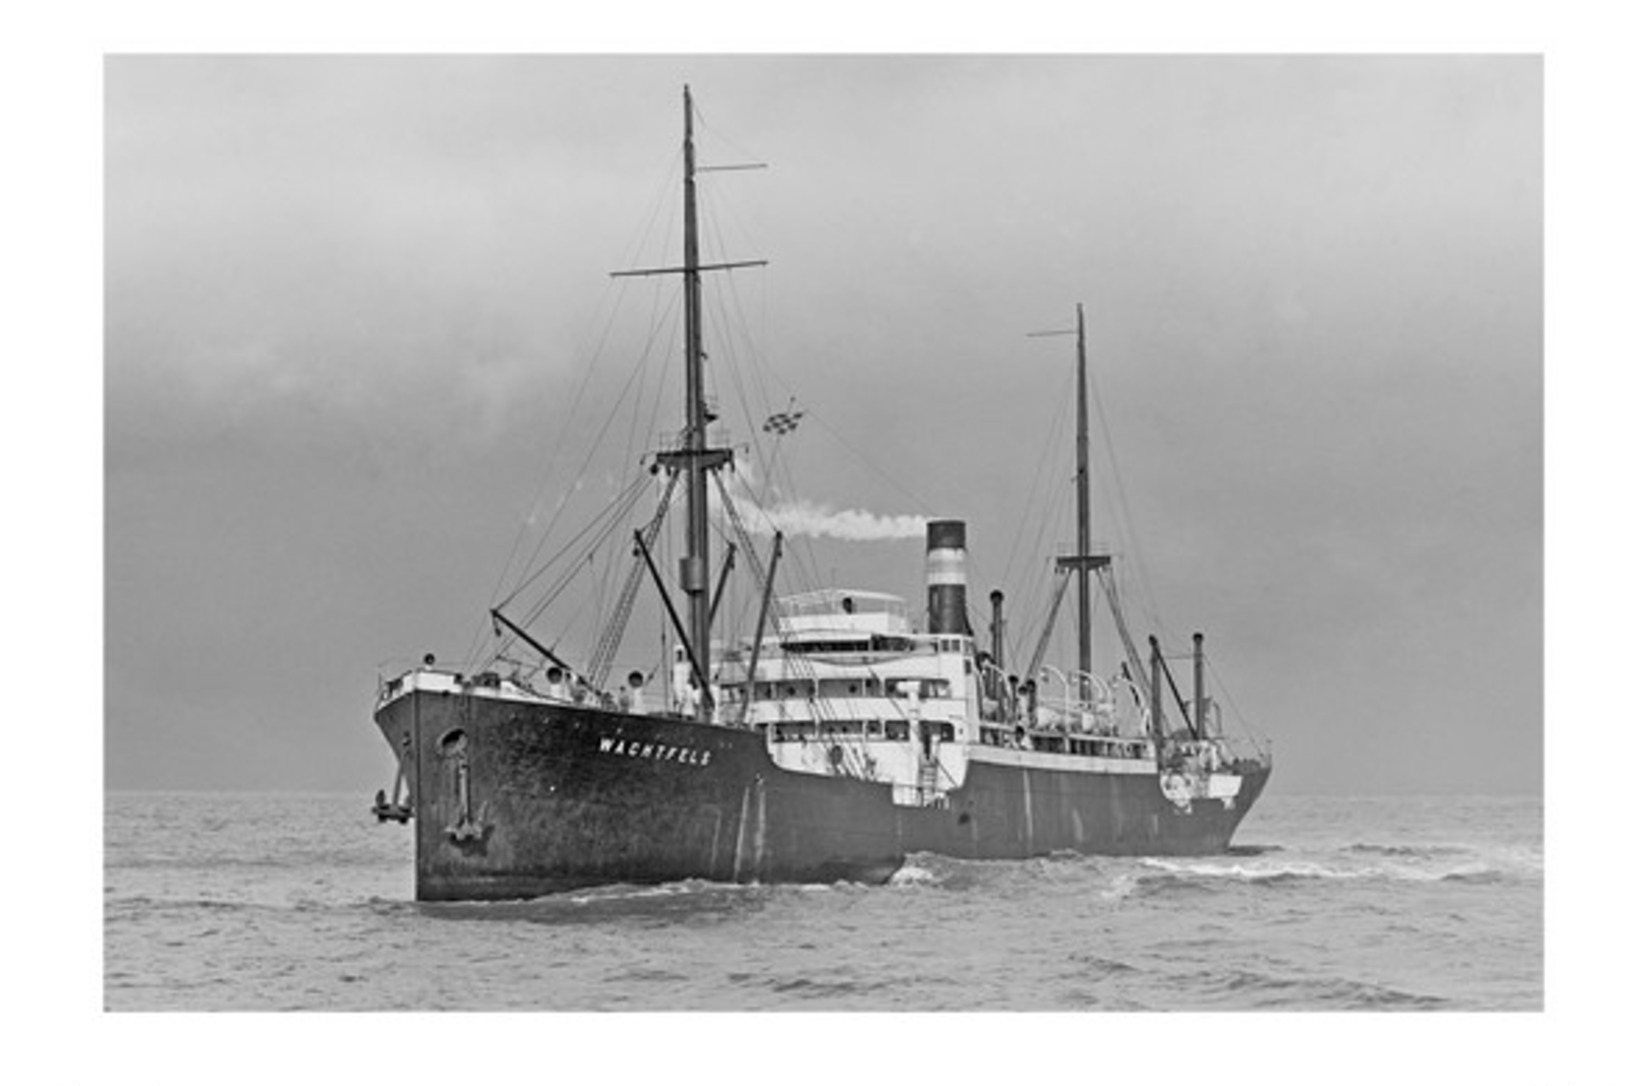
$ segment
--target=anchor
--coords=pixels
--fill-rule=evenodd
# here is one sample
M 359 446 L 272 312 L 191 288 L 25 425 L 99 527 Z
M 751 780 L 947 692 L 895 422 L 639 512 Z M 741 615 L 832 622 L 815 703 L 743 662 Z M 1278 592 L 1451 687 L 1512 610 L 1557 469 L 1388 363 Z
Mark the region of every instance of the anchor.
M 401 792 L 404 776 L 404 765 L 398 767 L 394 785 L 393 796 L 387 800 L 384 789 L 379 789 L 375 797 L 375 801 L 371 810 L 379 823 L 390 821 L 405 823 L 409 821 L 412 813 L 410 799 L 405 803 L 401 802 Z
M 471 801 L 466 737 L 459 733 L 451 744 L 443 743 L 443 747 L 456 759 L 456 775 L 459 811 L 458 822 L 445 828 L 445 834 L 455 847 L 479 853 L 484 852 L 486 842 L 492 831 L 492 826 L 486 821 L 487 805 L 482 803 L 477 816 L 471 817 Z
M 485 842 L 492 832 L 493 826 L 485 820 L 486 806 L 482 804 L 478 817 L 470 819 L 465 811 L 456 824 L 446 828 L 445 832 L 449 840 L 456 846 L 483 852 Z

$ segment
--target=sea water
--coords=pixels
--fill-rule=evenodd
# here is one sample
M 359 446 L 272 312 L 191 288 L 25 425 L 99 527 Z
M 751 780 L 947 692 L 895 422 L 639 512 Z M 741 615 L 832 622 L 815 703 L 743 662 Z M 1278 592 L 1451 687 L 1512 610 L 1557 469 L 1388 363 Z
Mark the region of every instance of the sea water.
M 1056 856 L 1013 863 L 916 855 L 884 886 L 740 886 L 692 881 L 650 887 L 608 886 L 525 903 L 418 904 L 413 901 L 411 828 L 373 822 L 365 795 L 110 793 L 105 800 L 104 1003 L 108 1010 L 1080 1010 L 1540 1010 L 1543 1005 L 1543 809 L 1538 798 L 1319 798 L 1265 794 L 1226 855 L 1185 859 Z

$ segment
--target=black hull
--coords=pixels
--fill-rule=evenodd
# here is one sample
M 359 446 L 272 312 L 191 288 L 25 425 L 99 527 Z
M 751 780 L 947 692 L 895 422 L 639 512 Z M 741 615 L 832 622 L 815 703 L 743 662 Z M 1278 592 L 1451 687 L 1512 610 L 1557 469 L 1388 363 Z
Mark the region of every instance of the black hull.
M 1269 777 L 1267 766 L 1246 774 L 1234 800 L 1197 799 L 1180 809 L 1164 795 L 1157 776 L 970 763 L 963 784 L 929 807 L 894 804 L 892 785 L 787 771 L 773 764 L 760 733 L 663 717 L 630 715 L 586 707 L 416 690 L 382 706 L 376 721 L 400 759 L 411 794 L 416 845 L 416 898 L 425 901 L 525 898 L 608 883 L 655 883 L 693 878 L 739 882 L 883 882 L 915 851 L 977 859 L 1021 859 L 1063 850 L 1110 855 L 1198 855 L 1222 852 Z

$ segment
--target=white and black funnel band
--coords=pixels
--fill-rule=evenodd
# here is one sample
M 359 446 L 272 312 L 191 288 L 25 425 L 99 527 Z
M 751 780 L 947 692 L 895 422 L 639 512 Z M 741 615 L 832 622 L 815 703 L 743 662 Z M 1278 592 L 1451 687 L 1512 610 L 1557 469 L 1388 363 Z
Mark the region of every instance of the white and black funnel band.
M 928 521 L 926 567 L 928 618 L 928 633 L 969 634 L 966 602 L 966 533 L 965 522 L 957 520 Z

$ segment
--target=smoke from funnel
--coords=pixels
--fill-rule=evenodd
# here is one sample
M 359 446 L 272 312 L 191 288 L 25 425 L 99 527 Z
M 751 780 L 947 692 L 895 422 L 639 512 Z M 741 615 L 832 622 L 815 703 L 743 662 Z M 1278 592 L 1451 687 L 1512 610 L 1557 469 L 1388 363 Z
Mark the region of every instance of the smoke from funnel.
M 753 482 L 745 465 L 738 465 L 738 478 L 724 476 L 722 481 L 739 512 L 746 531 L 767 536 L 777 529 L 787 536 L 825 537 L 850 541 L 898 540 L 924 536 L 927 531 L 927 518 L 922 516 L 878 514 L 860 509 L 835 509 L 829 506 L 802 500 L 759 506 L 745 491 L 745 485 Z

